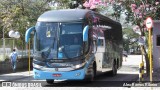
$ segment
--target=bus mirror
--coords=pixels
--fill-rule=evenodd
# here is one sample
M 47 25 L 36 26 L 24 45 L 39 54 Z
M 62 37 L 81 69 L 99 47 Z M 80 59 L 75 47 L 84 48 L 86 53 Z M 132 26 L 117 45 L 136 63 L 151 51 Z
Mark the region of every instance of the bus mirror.
M 88 41 L 88 34 L 89 26 L 88 25 L 84 27 L 83 32 L 83 41 Z
M 25 36 L 25 42 L 28 43 L 29 41 L 30 35 L 35 29 L 34 25 L 33 27 L 31 27 L 26 31 Z

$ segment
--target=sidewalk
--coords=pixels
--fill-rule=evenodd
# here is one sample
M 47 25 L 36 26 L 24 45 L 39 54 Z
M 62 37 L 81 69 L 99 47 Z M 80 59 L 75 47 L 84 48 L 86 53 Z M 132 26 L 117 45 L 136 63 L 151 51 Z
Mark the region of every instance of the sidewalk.
M 158 69 L 157 69 L 152 73 L 153 81 L 159 82 L 160 84 L 160 68 Z M 148 77 L 145 72 L 144 77 L 144 81 L 150 81 L 150 74 Z
M 0 82 L 7 81 L 12 81 L 21 79 L 26 78 L 32 76 L 33 76 L 33 72 L 31 70 L 29 75 L 29 71 L 24 71 L 26 72 L 18 72 L 6 74 L 1 74 L 0 77 Z

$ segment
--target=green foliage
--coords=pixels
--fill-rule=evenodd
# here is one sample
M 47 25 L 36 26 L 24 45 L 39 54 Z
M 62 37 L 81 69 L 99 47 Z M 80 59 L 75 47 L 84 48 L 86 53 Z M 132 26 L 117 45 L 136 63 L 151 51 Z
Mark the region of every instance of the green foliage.
M 125 51 L 129 51 L 129 46 L 132 47 L 138 46 L 138 43 L 137 43 L 139 35 L 135 33 L 132 29 L 133 28 L 124 28 L 123 31 L 123 43 L 124 49 Z M 133 42 L 134 41 L 130 41 L 134 39 L 137 39 Z
M 55 4 L 55 3 L 59 6 L 53 6 L 52 9 L 68 9 L 69 7 L 70 2 L 71 4 L 71 0 L 52 0 L 53 3 L 51 4 Z
M 126 34 L 128 36 L 126 37 L 130 39 L 134 38 L 138 38 L 140 36 L 131 29 L 133 28 L 124 28 L 123 31 L 123 35 Z
M 24 46 L 24 38 L 26 29 L 30 27 L 35 25 L 36 22 L 38 17 L 44 12 L 50 9 L 50 7 L 48 5 L 49 2 L 53 0 L 0 0 L 0 8 L 1 14 L 0 12 L 0 17 L 1 23 L 0 21 L 1 27 L 2 29 L 3 27 L 5 31 L 5 35 L 8 35 L 8 33 L 11 29 L 12 30 L 20 32 L 21 38 L 17 40 L 16 44 L 19 46 L 25 47 Z M 7 37 L 9 36 L 4 36 Z

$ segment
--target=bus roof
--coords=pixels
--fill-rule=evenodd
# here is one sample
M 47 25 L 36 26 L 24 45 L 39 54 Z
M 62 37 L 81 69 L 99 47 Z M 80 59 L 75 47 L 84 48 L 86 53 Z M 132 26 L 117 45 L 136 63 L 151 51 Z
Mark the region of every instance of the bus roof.
M 91 10 L 76 9 L 66 9 L 64 10 L 54 10 L 48 11 L 42 14 L 38 19 L 38 21 L 47 22 L 62 22 L 77 21 L 82 21 L 82 19 L 84 19 L 85 14 Z
M 118 37 L 116 38 L 122 39 L 122 28 L 120 23 L 113 20 L 105 16 L 93 11 L 85 9 L 65 9 L 63 10 L 54 10 L 48 11 L 44 13 L 38 18 L 38 22 L 80 22 L 84 20 L 89 17 L 90 18 L 98 17 L 100 22 L 101 22 L 102 25 L 106 25 L 112 28 L 111 32 L 115 34 L 112 36 Z
M 94 13 L 95 16 L 97 16 L 102 20 L 106 22 L 111 25 L 119 25 L 119 23 L 107 17 L 100 14 L 87 9 L 64 9 L 62 10 L 54 10 L 48 11 L 42 14 L 38 19 L 38 21 L 47 22 L 67 22 L 72 21 L 70 22 L 75 21 L 81 21 L 86 18 L 86 16 L 87 14 L 91 16 L 92 18 Z

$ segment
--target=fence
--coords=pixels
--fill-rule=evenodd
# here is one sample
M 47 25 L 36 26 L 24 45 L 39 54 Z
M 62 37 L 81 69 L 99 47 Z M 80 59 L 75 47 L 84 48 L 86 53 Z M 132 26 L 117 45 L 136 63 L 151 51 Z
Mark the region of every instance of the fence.
M 1 39 L 0 40 L 0 61 L 5 61 L 3 60 L 9 59 L 9 56 L 13 49 L 14 48 L 15 48 L 17 53 L 18 53 L 18 58 L 21 59 L 19 58 L 24 58 L 28 57 L 28 49 L 27 51 L 26 46 L 27 45 L 23 44 L 24 43 L 19 41 L 21 40 L 10 38 L 5 38 L 5 40 Z M 31 55 L 33 53 L 32 49 L 31 51 Z M 4 40 L 5 43 L 3 43 Z

